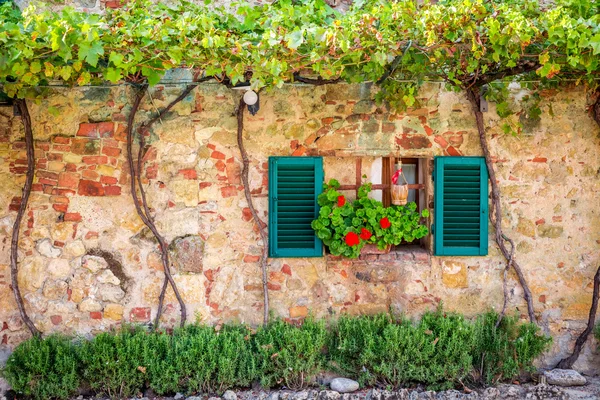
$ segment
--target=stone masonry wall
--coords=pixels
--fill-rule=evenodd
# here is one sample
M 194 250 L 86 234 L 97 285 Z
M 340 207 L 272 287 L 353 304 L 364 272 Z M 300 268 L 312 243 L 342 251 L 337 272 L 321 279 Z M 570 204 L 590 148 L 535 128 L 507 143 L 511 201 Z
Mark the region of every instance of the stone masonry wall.
M 129 191 L 125 152 L 124 123 L 130 109 L 132 93 L 128 87 L 55 89 L 52 95 L 38 104 L 30 103 L 35 138 L 36 174 L 30 204 L 22 226 L 19 280 L 29 314 L 44 333 L 61 332 L 91 335 L 126 322 L 148 323 L 156 312 L 157 298 L 163 279 L 157 244 L 136 214 Z M 262 294 L 259 261 L 262 243 L 249 213 L 240 180 L 241 161 L 236 142 L 236 120 L 234 112 L 240 93 L 212 83 L 200 86 L 153 128 L 143 178 L 158 227 L 170 243 L 176 281 L 189 308 L 189 320 L 212 324 L 231 320 L 259 325 L 262 313 Z M 584 328 L 591 299 L 591 279 L 600 262 L 600 131 L 587 114 L 585 93 L 576 89 L 545 93 L 541 119 L 532 121 L 521 115 L 526 130 L 519 136 L 504 135 L 494 109 L 486 114 L 486 124 L 503 197 L 505 231 L 516 241 L 518 257 L 533 292 L 535 307 L 544 331 L 554 337 L 554 346 L 543 362 L 550 365 L 569 352 L 576 335 Z M 430 157 L 437 155 L 481 155 L 471 107 L 462 95 L 446 92 L 434 83 L 421 92 L 421 107 L 398 115 L 372 102 L 373 86 L 340 84 L 320 87 L 290 86 L 261 95 L 259 114 L 245 117 L 245 143 L 251 159 L 250 187 L 263 222 L 268 222 L 268 157 L 274 155 L 324 155 L 326 180 L 335 177 L 348 184 L 355 182 L 355 157 L 363 157 L 363 171 L 372 176 L 377 167 L 377 156 Z M 269 259 L 270 302 L 273 314 L 296 322 L 311 313 L 317 317 L 382 312 L 392 309 L 415 317 L 443 302 L 445 308 L 471 316 L 502 304 L 502 273 L 505 262 L 490 239 L 488 257 L 433 257 L 428 249 L 410 246 L 385 255 L 369 255 L 354 261 L 333 257 L 302 259 Z M 9 253 L 11 232 L 26 168 L 22 124 L 9 107 L 0 109 L 0 351 L 6 353 L 29 335 L 20 320 L 10 287 Z M 180 93 L 182 86 L 157 86 L 143 103 L 138 122 L 153 114 Z M 594 340 L 590 340 L 577 366 L 592 373 L 600 363 Z M 521 290 L 510 273 L 510 311 L 527 317 Z M 176 325 L 179 315 L 177 302 L 169 291 L 164 325 Z M 514 89 L 515 101 L 524 94 Z

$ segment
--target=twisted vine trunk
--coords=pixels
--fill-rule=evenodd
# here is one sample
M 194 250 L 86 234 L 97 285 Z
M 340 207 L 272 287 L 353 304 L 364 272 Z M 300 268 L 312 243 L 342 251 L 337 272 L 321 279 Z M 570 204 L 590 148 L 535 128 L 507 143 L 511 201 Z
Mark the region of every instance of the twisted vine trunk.
M 187 317 L 186 306 L 182 298 L 171 274 L 168 247 L 166 241 L 158 231 L 151 215 L 146 199 L 145 192 L 141 183 L 141 170 L 142 164 L 141 157 L 143 157 L 143 132 L 140 132 L 140 148 L 138 152 L 137 171 L 134 165 L 133 154 L 133 128 L 136 114 L 147 89 L 147 85 L 144 85 L 137 90 L 128 119 L 126 131 L 127 141 L 127 158 L 130 175 L 130 183 L 131 193 L 137 213 L 145 224 L 150 230 L 158 241 L 161 252 L 161 259 L 165 276 L 165 280 L 159 296 L 159 304 L 154 324 L 155 328 L 158 328 L 163 308 L 166 290 L 169 283 L 172 287 L 178 302 L 180 306 L 181 318 L 180 326 L 184 327 Z M 137 192 L 138 188 L 140 190 L 141 202 Z
M 590 334 L 594 329 L 596 315 L 598 308 L 598 303 L 600 295 L 600 268 L 599 266 L 594 278 L 593 293 L 592 304 L 590 308 L 587 327 L 576 340 L 573 352 L 569 357 L 563 359 L 557 364 L 555 368 L 566 369 L 570 369 L 578 358 L 582 349 Z
M 243 164 L 243 168 L 241 173 L 241 177 L 245 195 L 252 217 L 258 228 L 263 244 L 263 249 L 260 260 L 262 272 L 262 280 L 264 303 L 263 322 L 266 326 L 269 320 L 269 305 L 268 282 L 268 268 L 267 264 L 268 250 L 268 237 L 264 230 L 262 223 L 254 206 L 249 183 L 249 159 L 243 141 L 244 110 L 245 104 L 242 97 L 239 103 L 237 111 L 237 141 L 241 155 Z
M 520 284 L 523 290 L 527 306 L 529 318 L 532 323 L 536 323 L 536 319 L 531 292 L 521 268 L 514 257 L 514 242 L 503 233 L 502 228 L 502 213 L 500 199 L 500 193 L 487 140 L 482 113 L 480 109 L 479 89 L 469 87 L 466 91 L 467 97 L 472 106 L 473 112 L 476 118 L 476 122 L 482 149 L 485 158 L 492 189 L 492 202 L 494 218 L 493 220 L 490 212 L 490 219 L 494 225 L 495 229 L 495 240 L 500 250 L 507 262 L 506 270 L 512 266 L 516 273 Z M 510 251 L 507 247 L 505 241 L 511 245 Z M 505 307 L 503 307 L 503 312 L 505 311 Z M 504 293 L 506 297 L 506 289 Z
M 571 355 L 563 359 L 557 364 L 555 368 L 566 369 L 570 369 L 577 360 L 584 345 L 594 328 L 600 295 L 600 266 L 598 269 L 594 277 L 592 301 L 588 317 L 588 322 L 586 328 L 576 340 L 573 351 Z M 591 116 L 600 128 L 600 88 L 596 92 L 596 99 L 591 108 Z
M 11 242 L 10 264 L 11 272 L 11 283 L 12 289 L 19 312 L 23 321 L 33 336 L 40 337 L 41 333 L 35 326 L 27 314 L 18 283 L 18 253 L 20 226 L 26 210 L 32 187 L 35 172 L 34 167 L 35 160 L 34 151 L 34 144 L 31 121 L 26 101 L 25 99 L 17 99 L 15 102 L 21 114 L 21 118 L 24 126 L 27 163 L 26 180 L 23 189 L 19 209 L 13 227 Z

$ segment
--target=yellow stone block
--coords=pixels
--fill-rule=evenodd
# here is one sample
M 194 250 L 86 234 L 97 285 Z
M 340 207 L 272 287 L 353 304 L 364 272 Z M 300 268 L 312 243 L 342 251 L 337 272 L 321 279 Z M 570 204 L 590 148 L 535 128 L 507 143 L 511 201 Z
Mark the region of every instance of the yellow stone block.
M 460 262 L 454 261 L 444 261 L 442 264 L 442 281 L 445 286 L 451 288 L 464 288 L 468 287 L 467 269 L 465 264 Z
M 124 307 L 119 304 L 107 304 L 104 309 L 104 318 L 105 318 L 117 321 L 122 320 L 124 312 Z

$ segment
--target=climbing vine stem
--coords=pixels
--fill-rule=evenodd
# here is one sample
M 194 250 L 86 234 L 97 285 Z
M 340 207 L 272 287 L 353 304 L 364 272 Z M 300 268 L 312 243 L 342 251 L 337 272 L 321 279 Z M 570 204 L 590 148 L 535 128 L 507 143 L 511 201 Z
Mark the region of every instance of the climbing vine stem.
M 533 304 L 532 295 L 524 275 L 520 266 L 514 257 L 514 243 L 502 232 L 502 211 L 500 199 L 500 192 L 487 139 L 483 118 L 483 114 L 480 109 L 480 95 L 478 87 L 471 87 L 466 89 L 466 93 L 476 119 L 476 123 L 482 149 L 485 159 L 492 190 L 492 211 L 490 214 L 490 219 L 494 226 L 495 230 L 495 240 L 502 254 L 507 261 L 507 268 L 513 267 L 517 275 L 520 284 L 523 290 L 525 299 L 527 306 L 529 318 L 532 323 L 536 323 L 536 319 Z M 507 241 L 511 246 L 510 251 L 506 245 Z
M 18 280 L 18 256 L 20 225 L 27 208 L 28 202 L 32 188 L 34 176 L 34 166 L 35 162 L 34 149 L 34 143 L 31 120 L 26 100 L 24 99 L 18 99 L 14 101 L 20 113 L 24 128 L 27 160 L 27 167 L 25 183 L 23 189 L 19 207 L 12 231 L 10 260 L 11 276 L 11 284 L 13 293 L 22 319 L 33 336 L 40 337 L 41 333 L 35 326 L 26 311 L 24 301 L 20 291 Z
M 138 152 L 137 167 L 134 165 L 133 154 L 133 137 L 135 117 L 147 90 L 147 85 L 141 85 L 136 90 L 135 96 L 128 119 L 126 131 L 127 141 L 127 158 L 130 175 L 130 185 L 131 193 L 137 213 L 145 224 L 150 230 L 158 242 L 161 253 L 161 258 L 165 279 L 159 297 L 159 302 L 154 325 L 158 328 L 163 310 L 166 290 L 170 283 L 180 307 L 181 320 L 179 325 L 184 326 L 187 318 L 187 312 L 185 303 L 179 292 L 170 270 L 169 250 L 166 240 L 159 232 L 151 215 L 141 180 L 144 141 L 143 137 L 145 130 L 139 128 L 139 142 L 140 148 Z M 138 197 L 138 189 L 141 195 Z
M 244 121 L 244 112 L 245 104 L 242 97 L 239 102 L 237 110 L 237 141 L 242 159 L 243 166 L 241 174 L 242 183 L 244 187 L 244 193 L 252 216 L 258 230 L 263 243 L 263 247 L 260 259 L 260 264 L 262 272 L 262 280 L 264 304 L 263 309 L 263 323 L 266 325 L 269 319 L 269 304 L 268 281 L 268 267 L 267 263 L 268 249 L 268 238 L 262 222 L 259 217 L 253 202 L 249 181 L 249 167 L 250 161 L 244 145 L 243 137 Z
M 573 365 L 578 358 L 581 351 L 590 334 L 594 328 L 596 315 L 598 308 L 598 304 L 600 296 L 600 268 L 599 266 L 594 277 L 593 284 L 592 304 L 591 305 L 588 318 L 588 322 L 586 328 L 576 340 L 574 349 L 571 355 L 561 360 L 556 366 L 556 368 L 565 369 L 571 369 Z

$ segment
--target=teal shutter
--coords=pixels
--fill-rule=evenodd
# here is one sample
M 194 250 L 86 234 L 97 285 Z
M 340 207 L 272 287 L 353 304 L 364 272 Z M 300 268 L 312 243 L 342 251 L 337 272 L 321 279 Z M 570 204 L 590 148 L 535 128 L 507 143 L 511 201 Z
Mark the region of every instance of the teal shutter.
M 488 254 L 488 171 L 483 157 L 435 157 L 434 171 L 434 254 L 442 256 L 482 256 Z
M 319 215 L 319 207 L 317 203 L 317 197 L 322 192 L 323 182 L 323 166 L 322 157 L 269 157 L 269 257 L 322 257 L 322 242 L 316 236 L 314 231 L 311 227 L 311 222 Z

